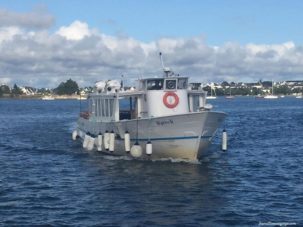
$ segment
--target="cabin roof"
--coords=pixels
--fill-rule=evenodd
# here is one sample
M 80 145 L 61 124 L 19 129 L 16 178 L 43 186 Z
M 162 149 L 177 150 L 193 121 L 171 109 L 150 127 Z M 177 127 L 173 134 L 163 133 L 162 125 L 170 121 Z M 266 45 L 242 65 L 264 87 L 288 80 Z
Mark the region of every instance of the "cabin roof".
M 143 90 L 128 90 L 126 91 L 120 91 L 116 93 L 92 93 L 91 92 L 90 97 L 99 97 L 101 96 L 109 98 L 114 98 L 118 96 L 119 97 L 126 97 L 135 96 L 139 96 L 145 93 Z
M 188 79 L 188 77 L 182 76 L 170 76 L 168 77 L 151 77 L 138 80 L 141 81 L 152 80 L 159 79 Z

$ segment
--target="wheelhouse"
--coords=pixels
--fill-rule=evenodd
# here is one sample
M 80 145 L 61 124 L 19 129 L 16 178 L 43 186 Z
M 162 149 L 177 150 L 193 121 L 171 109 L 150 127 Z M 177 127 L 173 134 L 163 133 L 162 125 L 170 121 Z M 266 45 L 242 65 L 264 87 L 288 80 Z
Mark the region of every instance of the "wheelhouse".
M 170 77 L 168 78 L 152 78 L 141 80 L 139 82 L 139 88 L 143 90 L 171 90 L 173 91 L 179 89 L 187 89 L 188 85 L 188 78 L 186 77 Z

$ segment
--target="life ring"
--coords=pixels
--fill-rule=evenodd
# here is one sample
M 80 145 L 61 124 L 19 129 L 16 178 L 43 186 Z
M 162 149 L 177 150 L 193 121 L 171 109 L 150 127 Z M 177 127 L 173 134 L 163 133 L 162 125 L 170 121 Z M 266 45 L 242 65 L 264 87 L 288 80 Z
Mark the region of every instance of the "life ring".
M 164 103 L 166 107 L 171 108 L 175 108 L 177 106 L 179 102 L 179 98 L 177 94 L 173 92 L 166 92 L 164 96 L 163 97 L 163 103 Z

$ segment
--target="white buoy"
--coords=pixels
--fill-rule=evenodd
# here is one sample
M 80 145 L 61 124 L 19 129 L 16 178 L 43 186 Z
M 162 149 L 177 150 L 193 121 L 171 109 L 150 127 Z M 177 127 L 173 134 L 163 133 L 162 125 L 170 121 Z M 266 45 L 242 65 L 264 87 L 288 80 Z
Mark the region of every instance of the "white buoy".
M 225 129 L 223 130 L 222 139 L 222 151 L 227 151 L 227 133 Z
M 81 138 L 83 138 L 84 134 L 81 130 L 78 130 L 78 136 Z
M 77 129 L 76 131 L 75 129 L 72 133 L 72 139 L 75 141 L 77 139 L 78 135 Z
M 99 151 L 102 151 L 102 135 L 100 132 L 98 136 L 96 140 L 95 138 L 95 143 L 97 147 L 98 152 Z
M 115 139 L 115 135 L 114 131 L 111 131 L 110 135 L 109 136 L 110 140 L 109 138 L 109 150 L 110 152 L 114 152 Z
M 109 148 L 109 144 L 110 136 L 108 131 L 106 129 L 106 132 L 104 134 L 104 146 L 105 150 L 107 150 L 108 152 Z
M 151 141 L 148 141 L 146 145 L 146 154 L 149 156 L 153 155 L 152 154 L 152 145 Z
M 89 151 L 93 150 L 95 142 L 95 138 L 94 135 L 89 135 L 89 140 L 87 146 L 87 150 Z
M 89 135 L 87 134 L 85 134 L 83 141 L 83 148 L 85 148 L 86 150 L 89 140 Z
M 142 147 L 140 146 L 138 142 L 136 142 L 131 148 L 130 152 L 133 157 L 137 158 L 141 157 L 142 153 Z
M 126 131 L 124 135 L 125 150 L 126 153 L 129 153 L 130 151 L 130 135 L 128 131 Z

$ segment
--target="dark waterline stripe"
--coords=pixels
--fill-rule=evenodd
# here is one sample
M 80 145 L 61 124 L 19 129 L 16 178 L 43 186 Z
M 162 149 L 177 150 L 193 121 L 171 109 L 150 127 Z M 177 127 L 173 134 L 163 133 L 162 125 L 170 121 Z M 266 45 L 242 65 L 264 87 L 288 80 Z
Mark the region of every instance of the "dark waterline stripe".
M 192 139 L 196 139 L 200 136 L 189 136 L 187 137 L 166 137 L 150 138 L 142 138 L 134 139 L 132 138 L 129 140 L 134 141 L 148 141 L 148 140 L 152 141 L 156 141 L 173 140 L 183 140 Z M 209 139 L 213 136 L 201 136 L 200 139 Z M 84 132 L 86 131 L 80 128 L 79 129 Z M 124 139 L 117 138 L 117 140 L 122 140 Z

